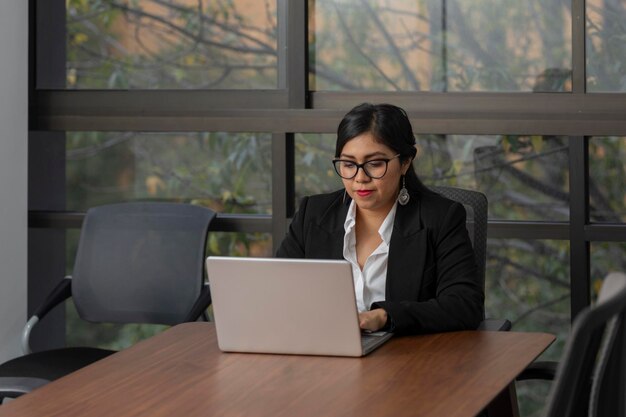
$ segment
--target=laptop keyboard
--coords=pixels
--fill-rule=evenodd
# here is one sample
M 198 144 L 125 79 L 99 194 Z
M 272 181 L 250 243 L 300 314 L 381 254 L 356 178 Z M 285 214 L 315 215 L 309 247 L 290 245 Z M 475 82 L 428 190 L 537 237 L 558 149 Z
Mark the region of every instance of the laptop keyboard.
M 381 339 L 385 338 L 384 336 L 388 335 L 388 333 L 380 331 L 382 332 L 365 333 L 361 333 L 361 343 L 363 352 L 368 352 L 374 348 L 381 343 Z

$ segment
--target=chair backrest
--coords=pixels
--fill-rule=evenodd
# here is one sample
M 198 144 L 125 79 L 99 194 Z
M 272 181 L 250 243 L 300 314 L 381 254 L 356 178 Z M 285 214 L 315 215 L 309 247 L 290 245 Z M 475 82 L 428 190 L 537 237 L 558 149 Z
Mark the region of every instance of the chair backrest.
M 216 215 L 211 209 L 187 204 L 142 202 L 135 202 L 100 206 L 88 210 L 83 224 L 72 277 L 72 296 L 78 312 L 82 319 L 94 322 L 176 324 L 182 321 L 201 292 L 204 279 L 204 258 L 209 224 Z
M 447 186 L 432 186 L 432 190 L 445 197 L 463 204 L 466 210 L 466 225 L 474 250 L 479 276 L 483 285 L 484 290 L 486 261 L 487 239 L 488 202 L 486 196 L 482 193 L 478 191 Z
M 602 416 L 623 417 L 626 412 L 626 360 L 625 356 L 626 294 L 626 273 L 612 273 L 605 278 L 600 296 L 595 306 L 589 307 L 580 312 L 574 320 L 571 333 L 558 367 L 549 397 L 546 416 L 550 417 L 593 416 Z

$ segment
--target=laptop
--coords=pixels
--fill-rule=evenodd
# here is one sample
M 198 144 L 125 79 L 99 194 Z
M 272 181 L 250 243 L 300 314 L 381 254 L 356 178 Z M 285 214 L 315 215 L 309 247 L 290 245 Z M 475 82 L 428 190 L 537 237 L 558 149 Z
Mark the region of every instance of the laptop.
M 387 341 L 393 334 L 385 332 L 373 332 L 366 335 L 360 330 L 351 267 L 346 260 L 323 260 L 268 258 L 222 257 L 209 256 L 206 262 L 219 349 L 228 352 L 241 352 L 342 356 L 360 357 L 366 355 Z

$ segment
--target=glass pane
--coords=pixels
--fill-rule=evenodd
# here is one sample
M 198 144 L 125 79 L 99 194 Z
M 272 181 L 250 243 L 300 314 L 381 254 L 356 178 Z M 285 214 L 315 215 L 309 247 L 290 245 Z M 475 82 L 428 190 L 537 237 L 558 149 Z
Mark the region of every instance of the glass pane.
M 554 136 L 481 136 L 459 135 L 421 135 L 417 137 L 418 155 L 414 164 L 420 178 L 428 185 L 449 185 L 478 190 L 486 194 L 489 202 L 489 218 L 509 220 L 543 220 L 548 221 L 569 220 L 568 144 L 566 138 Z
M 553 136 L 481 136 L 459 135 L 418 135 L 417 140 L 418 152 L 414 165 L 419 176 L 426 185 L 450 185 L 483 191 L 489 200 L 489 219 L 520 220 L 563 221 L 569 220 L 569 181 L 568 144 L 566 138 Z M 306 195 L 336 190 L 342 187 L 342 183 L 334 171 L 330 162 L 334 155 L 335 134 L 305 134 L 296 136 L 296 194 L 298 198 Z
M 592 242 L 590 246 L 591 272 L 591 293 L 592 300 L 596 300 L 602 285 L 603 280 L 609 272 L 618 271 L 626 272 L 626 242 Z
M 626 222 L 626 137 L 594 137 L 589 140 L 589 164 L 590 176 L 589 180 L 590 206 L 590 217 L 592 221 L 613 223 Z
M 156 89 L 160 88 L 195 89 L 252 89 L 277 88 L 277 54 L 276 1 L 228 0 L 189 1 L 185 0 L 135 0 L 131 1 L 91 0 L 67 0 L 67 55 L 66 78 L 67 88 L 116 89 Z
M 558 359 L 570 326 L 570 290 L 569 245 L 567 241 L 523 240 L 517 239 L 488 239 L 488 245 L 485 292 L 486 296 L 486 316 L 490 318 L 505 318 L 513 322 L 513 330 L 526 331 L 541 331 L 555 334 L 559 339 L 544 354 L 544 359 Z
M 626 3 L 622 0 L 586 0 L 586 59 L 587 91 L 594 92 L 621 92 L 626 91 Z
M 208 242 L 208 251 L 207 255 L 226 256 L 273 257 L 271 233 L 249 233 L 217 232 L 210 232 Z
M 295 134 L 295 165 L 296 175 L 295 179 L 296 199 L 298 201 L 303 197 L 309 195 L 330 192 L 343 188 L 341 180 L 334 171 L 331 161 L 334 157 L 336 134 Z
M 310 2 L 309 41 L 311 65 L 310 86 L 314 90 L 437 91 L 571 91 L 571 2 L 557 2 L 550 0 L 534 0 L 522 2 L 491 0 L 464 1 L 460 0 L 316 0 Z
M 539 360 L 558 360 L 561 356 L 564 344 L 569 334 L 571 317 L 570 304 L 569 244 L 563 241 L 522 240 L 512 239 L 488 239 L 487 266 L 486 270 L 485 299 L 486 318 L 505 318 L 513 322 L 513 331 L 536 331 L 554 334 L 558 339 L 540 356 Z M 516 383 L 521 415 L 526 416 L 535 415 L 545 407 L 549 385 L 544 382 L 531 381 Z
M 125 348 L 156 334 L 161 332 L 169 327 L 164 325 L 146 324 L 129 324 L 91 323 L 83 321 L 79 316 L 72 302 L 66 302 L 66 340 L 68 346 L 90 346 L 117 350 Z M 271 256 L 272 246 L 271 235 L 266 233 L 246 233 L 210 232 L 207 248 L 207 255 L 236 256 L 257 256 L 264 257 Z M 70 275 L 76 252 L 80 230 L 68 230 L 66 239 L 68 273 Z M 208 309 L 209 320 L 212 320 L 212 310 Z
M 146 133 L 124 132 L 69 132 L 67 136 L 66 159 L 67 209 L 81 211 L 96 205 L 132 200 L 150 200 L 183 201 L 206 206 L 222 213 L 250 213 L 271 214 L 271 135 L 250 133 Z

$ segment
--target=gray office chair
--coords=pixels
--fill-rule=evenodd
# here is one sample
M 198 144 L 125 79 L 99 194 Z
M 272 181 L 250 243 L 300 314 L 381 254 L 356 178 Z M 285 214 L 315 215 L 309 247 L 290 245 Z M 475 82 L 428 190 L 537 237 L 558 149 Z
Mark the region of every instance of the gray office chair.
M 482 192 L 471 190 L 448 186 L 434 186 L 430 189 L 446 198 L 462 203 L 466 210 L 466 225 L 474 250 L 479 276 L 483 284 L 483 290 L 484 292 L 486 262 L 487 238 L 488 210 L 488 202 L 486 197 Z M 479 325 L 479 330 L 509 331 L 511 327 L 511 321 L 504 319 L 486 319 Z
M 114 353 L 110 350 L 86 347 L 74 347 L 30 353 L 29 337 L 32 327 L 54 307 L 71 297 L 81 318 L 90 322 L 174 324 L 197 320 L 211 303 L 209 288 L 204 285 L 204 264 L 208 227 L 215 215 L 211 209 L 185 204 L 136 202 L 100 206 L 88 210 L 83 224 L 72 276 L 63 279 L 29 320 L 23 332 L 22 345 L 25 355 L 0 365 L 0 403 L 4 397 L 15 397 Z
M 624 417 L 626 413 L 626 331 L 626 273 L 611 273 L 605 278 L 599 298 L 595 306 L 588 307 L 579 313 L 574 320 L 571 333 L 558 366 L 549 396 L 545 416 L 550 417 L 576 417 L 580 416 L 601 417 Z

